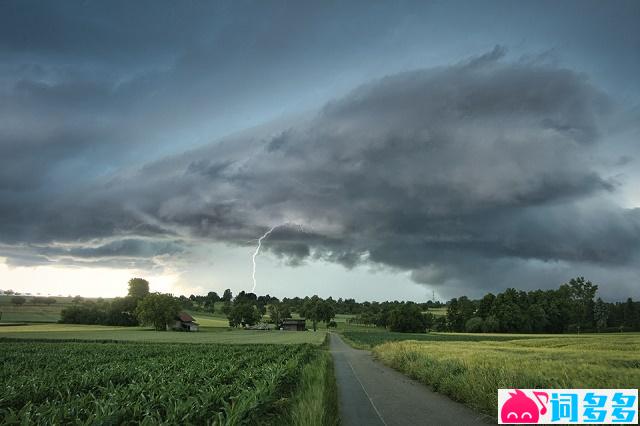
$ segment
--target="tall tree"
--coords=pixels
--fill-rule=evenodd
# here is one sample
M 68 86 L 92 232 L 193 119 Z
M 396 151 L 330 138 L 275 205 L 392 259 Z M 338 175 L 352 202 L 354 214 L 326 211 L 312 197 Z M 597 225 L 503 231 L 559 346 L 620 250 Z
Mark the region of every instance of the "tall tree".
M 598 286 L 587 280 L 583 277 L 577 277 L 572 279 L 565 285 L 568 289 L 573 308 L 572 317 L 574 325 L 582 329 L 588 329 L 593 328 L 594 312 L 594 299 Z
M 226 302 L 230 302 L 233 298 L 233 294 L 231 290 L 230 289 L 226 289 L 223 294 L 221 301 Z
M 215 303 L 216 303 L 221 300 L 219 296 L 215 291 L 212 291 L 207 293 L 204 303 L 205 308 L 210 310 L 211 312 L 215 312 Z
M 140 278 L 133 278 L 128 281 L 128 295 L 136 299 L 140 300 L 149 295 L 149 283 L 147 280 Z
M 598 298 L 595 303 L 594 308 L 594 318 L 596 329 L 598 332 L 607 327 L 607 325 L 609 314 L 609 310 L 606 303 L 600 298 Z
M 630 296 L 624 305 L 623 310 L 623 324 L 625 328 L 633 330 L 639 327 L 640 317 L 638 309 Z

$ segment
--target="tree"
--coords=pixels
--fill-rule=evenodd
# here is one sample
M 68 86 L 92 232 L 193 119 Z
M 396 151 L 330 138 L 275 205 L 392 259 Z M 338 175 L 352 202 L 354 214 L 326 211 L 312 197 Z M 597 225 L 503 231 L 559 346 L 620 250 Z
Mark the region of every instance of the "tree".
M 115 298 L 109 303 L 105 303 L 105 318 L 104 323 L 107 325 L 130 326 L 135 326 L 139 324 L 138 320 L 135 314 L 135 312 L 138 302 L 135 298 L 128 296 L 123 298 Z
M 230 302 L 233 298 L 233 294 L 231 290 L 230 289 L 226 289 L 223 294 L 221 301 L 226 302 Z
M 599 333 L 603 329 L 607 327 L 607 325 L 609 314 L 609 310 L 605 302 L 600 298 L 598 298 L 594 306 L 594 318 L 596 329 Z
M 230 313 L 232 308 L 232 303 L 229 301 L 225 301 L 222 308 L 222 312 L 226 315 L 229 316 Z
M 26 300 L 24 297 L 20 296 L 13 296 L 11 299 L 11 303 L 17 306 L 21 306 L 21 305 L 25 304 Z
M 454 331 L 460 332 L 464 331 L 465 324 L 470 318 L 474 316 L 475 308 L 473 303 L 465 296 L 458 298 L 454 298 L 448 303 L 447 310 L 447 321 L 451 330 Z
M 635 303 L 633 302 L 632 298 L 628 298 L 623 308 L 623 325 L 628 329 L 634 329 L 638 327 L 638 323 L 640 319 L 639 313 Z
M 481 332 L 483 327 L 484 323 L 483 319 L 480 317 L 472 317 L 466 322 L 465 326 L 465 330 L 470 333 L 477 333 Z
M 128 281 L 129 288 L 128 291 L 128 295 L 136 299 L 142 299 L 148 295 L 149 295 L 149 284 L 147 280 L 140 278 L 133 278 Z
M 180 310 L 180 305 L 176 298 L 169 294 L 155 293 L 151 293 L 138 302 L 135 312 L 135 314 L 141 324 L 146 325 L 151 325 L 158 331 L 166 330 L 168 324 L 174 321 Z
M 312 321 L 314 331 L 317 331 L 317 322 L 325 322 L 327 325 L 335 316 L 335 312 L 331 304 L 324 301 L 316 295 L 306 300 L 303 305 L 300 313 L 308 319 Z
M 212 311 L 210 312 L 215 312 L 215 303 L 219 302 L 220 301 L 220 297 L 219 296 L 215 291 L 210 291 L 212 292 L 208 292 L 207 296 L 206 296 L 204 304 L 205 308 L 209 309 Z
M 572 304 L 572 319 L 571 323 L 579 329 L 589 329 L 593 327 L 594 313 L 594 299 L 598 286 L 587 280 L 583 277 L 578 277 L 570 280 L 568 284 L 564 284 L 560 287 L 566 287 Z
M 487 293 L 481 300 L 478 307 L 477 315 L 483 319 L 487 318 L 490 314 L 496 297 L 493 293 Z
M 61 310 L 61 323 L 77 324 L 105 324 L 105 320 L 106 314 L 102 306 L 92 302 L 85 302 L 87 303 L 74 304 Z
M 391 311 L 389 318 L 389 326 L 391 331 L 399 332 L 422 333 L 426 333 L 427 323 L 427 319 L 423 314 L 420 306 L 412 302 L 407 302 L 397 307 Z
M 260 321 L 261 317 L 260 313 L 255 305 L 246 301 L 242 301 L 234 304 L 228 316 L 230 327 L 237 327 L 238 325 L 247 326 L 251 326 Z
M 276 301 L 272 301 L 268 307 L 268 310 L 271 321 L 278 327 L 282 321 L 287 318 L 291 317 L 291 313 L 288 306 L 286 304 Z
M 498 332 L 500 328 L 499 320 L 494 316 L 490 315 L 491 316 L 486 317 L 482 325 L 482 331 L 486 333 L 491 333 Z
M 537 303 L 533 303 L 535 304 L 530 305 L 527 312 L 529 318 L 531 331 L 536 332 L 542 332 L 548 327 L 549 323 L 546 312 L 543 306 Z

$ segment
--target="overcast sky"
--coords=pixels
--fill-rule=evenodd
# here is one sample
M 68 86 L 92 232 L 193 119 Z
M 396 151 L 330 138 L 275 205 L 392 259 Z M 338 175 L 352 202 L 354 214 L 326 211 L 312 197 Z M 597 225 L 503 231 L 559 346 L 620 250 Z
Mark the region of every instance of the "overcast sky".
M 329 2 L 279 1 L 179 2 L 5 1 L 0 3 L 0 288 L 45 293 L 113 296 L 125 293 L 129 276 L 147 276 L 154 290 L 178 293 L 252 289 L 251 260 L 257 238 L 276 225 L 257 258 L 257 293 L 281 296 L 319 295 L 367 300 L 448 298 L 465 294 L 474 297 L 508 288 L 553 288 L 580 274 L 597 283 L 604 299 L 640 298 L 640 1 L 544 2 Z

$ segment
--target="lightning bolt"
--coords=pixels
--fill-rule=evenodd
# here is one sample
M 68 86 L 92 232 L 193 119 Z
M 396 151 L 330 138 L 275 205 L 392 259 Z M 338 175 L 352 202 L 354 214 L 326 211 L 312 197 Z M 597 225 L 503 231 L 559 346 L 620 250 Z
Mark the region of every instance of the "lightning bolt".
M 253 266 L 252 273 L 253 286 L 251 292 L 254 292 L 257 285 L 256 276 L 256 258 L 261 248 L 262 241 L 272 233 L 275 229 L 282 225 L 277 225 L 272 227 L 260 237 L 257 241 L 257 246 L 255 251 L 252 256 L 252 262 Z
M 252 256 L 252 274 L 253 286 L 251 292 L 254 293 L 257 285 L 256 274 L 256 258 L 261 250 L 262 241 L 270 235 L 277 228 L 291 225 L 290 221 L 272 227 L 267 231 L 263 235 L 257 239 L 257 246 Z M 295 224 L 300 232 L 304 232 L 303 226 L 299 224 Z

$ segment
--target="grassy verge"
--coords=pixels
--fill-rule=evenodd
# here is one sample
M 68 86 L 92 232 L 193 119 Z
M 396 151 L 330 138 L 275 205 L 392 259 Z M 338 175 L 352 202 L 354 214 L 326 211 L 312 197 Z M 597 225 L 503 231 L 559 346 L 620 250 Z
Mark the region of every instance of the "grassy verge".
M 309 363 L 303 368 L 299 385 L 292 400 L 290 412 L 290 421 L 292 425 L 301 426 L 331 426 L 339 424 L 337 390 L 332 359 L 329 353 L 319 349 L 317 359 Z
M 491 416 L 497 416 L 497 388 L 636 388 L 640 380 L 640 334 L 616 335 L 593 335 L 578 337 L 562 337 L 480 342 L 466 341 L 409 341 L 384 343 L 373 349 L 375 356 L 384 363 L 430 386 L 434 389 Z

